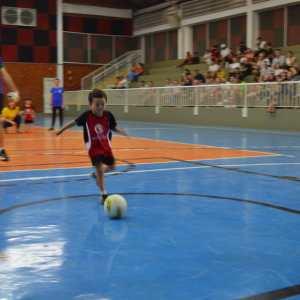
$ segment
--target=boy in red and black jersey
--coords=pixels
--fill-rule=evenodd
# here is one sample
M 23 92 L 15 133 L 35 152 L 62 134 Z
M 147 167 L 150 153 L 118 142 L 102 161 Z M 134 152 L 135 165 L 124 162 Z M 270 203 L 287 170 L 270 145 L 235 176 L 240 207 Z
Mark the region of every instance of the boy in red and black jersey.
M 88 94 L 89 106 L 93 109 L 85 112 L 75 120 L 68 123 L 56 132 L 56 136 L 60 135 L 65 130 L 76 125 L 83 127 L 85 144 L 93 165 L 96 169 L 97 178 L 97 182 L 101 192 L 100 202 L 102 205 L 107 197 L 107 193 L 105 189 L 104 173 L 115 169 L 114 159 L 111 147 L 111 138 L 112 134 L 110 130 L 121 133 L 126 136 L 128 136 L 128 134 L 125 130 L 118 128 L 114 117 L 109 111 L 105 111 L 107 100 L 107 96 L 105 92 L 101 90 L 95 89 Z
M 35 114 L 35 109 L 33 105 L 32 107 L 32 102 L 30 97 L 26 97 L 28 98 L 25 98 L 25 105 L 20 113 L 24 113 L 25 129 L 25 133 L 29 132 L 33 133 L 34 132 L 32 129 L 32 123 L 34 122 Z

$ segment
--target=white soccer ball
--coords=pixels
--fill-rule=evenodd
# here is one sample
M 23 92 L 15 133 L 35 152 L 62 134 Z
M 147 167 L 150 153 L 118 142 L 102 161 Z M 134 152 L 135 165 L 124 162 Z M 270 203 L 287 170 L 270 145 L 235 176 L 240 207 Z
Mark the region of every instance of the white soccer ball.
M 111 218 L 121 218 L 125 213 L 127 209 L 127 203 L 125 199 L 121 195 L 116 194 L 109 196 L 105 201 L 104 206 L 104 210 L 107 215 Z

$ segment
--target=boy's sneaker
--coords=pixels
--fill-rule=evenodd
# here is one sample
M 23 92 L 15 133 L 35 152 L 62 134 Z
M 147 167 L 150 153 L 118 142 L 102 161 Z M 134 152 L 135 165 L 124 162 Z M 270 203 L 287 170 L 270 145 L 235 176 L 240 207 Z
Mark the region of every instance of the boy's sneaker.
M 271 111 L 268 111 L 264 114 L 267 115 L 271 114 Z
M 4 133 L 7 134 L 8 133 L 6 129 L 4 129 Z
M 17 128 L 16 133 L 23 133 L 18 129 Z
M 100 204 L 104 204 L 106 199 L 107 199 L 108 195 L 106 194 L 104 194 L 100 196 Z
M 8 161 L 9 159 L 4 150 L 3 148 L 0 152 L 0 161 Z
M 55 128 L 51 127 L 47 130 L 50 131 L 55 130 L 53 129 Z

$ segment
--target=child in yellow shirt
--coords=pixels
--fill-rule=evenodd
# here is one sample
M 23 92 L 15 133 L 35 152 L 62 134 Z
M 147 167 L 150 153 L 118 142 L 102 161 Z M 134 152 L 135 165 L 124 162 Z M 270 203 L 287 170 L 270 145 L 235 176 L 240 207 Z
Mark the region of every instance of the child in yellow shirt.
M 7 107 L 3 108 L 2 113 L 2 123 L 4 130 L 5 133 L 8 133 L 7 132 L 6 128 L 14 126 L 16 126 L 16 133 L 22 133 L 19 129 L 21 121 L 19 109 L 20 108 L 16 106 L 16 102 L 10 97 L 10 92 L 7 96 L 9 102 Z

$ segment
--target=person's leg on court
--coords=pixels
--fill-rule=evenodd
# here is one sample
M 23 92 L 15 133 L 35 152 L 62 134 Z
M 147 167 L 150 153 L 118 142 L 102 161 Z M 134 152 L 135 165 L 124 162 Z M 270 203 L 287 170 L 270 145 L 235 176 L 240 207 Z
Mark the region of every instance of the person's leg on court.
M 50 129 L 52 128 L 53 130 L 54 126 L 56 117 L 56 111 L 57 107 L 53 106 L 52 109 L 52 125 Z
M 64 126 L 63 125 L 63 111 L 62 107 L 59 107 L 59 111 L 60 123 L 60 127 Z

